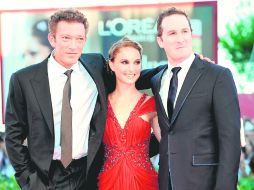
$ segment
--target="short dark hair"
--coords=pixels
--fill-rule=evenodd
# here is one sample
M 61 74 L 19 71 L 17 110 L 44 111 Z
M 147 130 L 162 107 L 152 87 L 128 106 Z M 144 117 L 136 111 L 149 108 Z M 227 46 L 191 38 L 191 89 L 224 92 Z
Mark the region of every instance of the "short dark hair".
M 171 7 L 173 8 L 170 8 L 166 10 L 165 10 L 159 14 L 157 21 L 157 35 L 159 38 L 162 34 L 163 30 L 161 26 L 162 22 L 164 18 L 169 16 L 174 15 L 176 14 L 185 16 L 189 24 L 191 30 L 192 32 L 192 29 L 189 17 L 188 16 L 184 11 L 177 9 L 175 7 Z
M 88 27 L 88 21 L 84 14 L 78 10 L 73 8 L 70 8 L 66 9 L 62 9 L 54 13 L 50 18 L 48 22 L 48 24 L 49 32 L 53 34 L 54 35 L 56 31 L 56 27 L 59 22 L 61 21 L 72 22 L 76 22 L 81 23 L 85 26 L 84 27 L 87 35 Z

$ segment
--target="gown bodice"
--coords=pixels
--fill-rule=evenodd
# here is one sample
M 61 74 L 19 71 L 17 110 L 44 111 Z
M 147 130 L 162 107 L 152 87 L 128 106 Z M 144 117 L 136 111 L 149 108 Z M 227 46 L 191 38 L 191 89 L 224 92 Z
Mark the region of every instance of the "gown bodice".
M 151 181 L 146 185 L 149 186 L 145 189 L 157 190 L 157 174 L 153 167 L 149 157 L 149 146 L 151 130 L 151 126 L 149 122 L 141 118 L 142 115 L 147 114 L 151 112 L 155 112 L 155 101 L 153 97 L 146 100 L 146 94 L 143 94 L 141 98 L 138 101 L 134 108 L 130 113 L 128 118 L 123 128 L 121 127 L 119 123 L 112 107 L 108 99 L 108 109 L 105 132 L 104 133 L 103 142 L 105 149 L 105 161 L 101 173 L 99 177 L 99 188 L 103 190 L 106 189 L 124 190 L 130 188 L 123 188 L 126 187 L 130 187 L 134 190 L 143 189 L 145 188 L 147 181 Z M 109 180 L 114 182 L 110 185 L 103 183 L 106 173 L 110 176 Z M 125 180 L 123 185 L 120 181 L 118 187 L 116 181 L 120 179 L 122 175 Z M 135 176 L 135 179 L 126 177 L 125 172 L 128 172 L 128 175 Z M 126 179 L 129 179 L 130 184 L 126 183 Z M 135 186 L 135 180 L 139 185 Z M 145 180 L 142 178 L 150 178 Z M 118 173 L 118 176 L 113 174 Z M 143 181 L 143 184 L 139 184 Z M 114 180 L 114 176 L 116 177 Z M 104 188 L 107 186 L 108 188 Z

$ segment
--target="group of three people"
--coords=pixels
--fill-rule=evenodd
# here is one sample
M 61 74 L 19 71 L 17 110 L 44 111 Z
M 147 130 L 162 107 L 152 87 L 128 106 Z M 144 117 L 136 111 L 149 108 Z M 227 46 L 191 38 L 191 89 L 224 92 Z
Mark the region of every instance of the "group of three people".
M 164 49 L 168 60 L 168 64 L 149 70 L 141 71 L 142 53 L 142 48 L 140 44 L 125 37 L 114 44 L 109 51 L 109 59 L 107 63 L 101 54 L 82 54 L 88 30 L 88 21 L 80 11 L 73 9 L 58 10 L 49 18 L 49 32 L 48 39 L 54 49 L 47 59 L 41 63 L 27 67 L 13 74 L 11 78 L 5 116 L 6 132 L 6 147 L 12 164 L 16 172 L 15 176 L 19 185 L 23 189 L 42 190 L 47 189 L 76 190 L 158 190 L 236 190 L 238 168 L 240 156 L 240 115 L 237 94 L 231 72 L 227 69 L 200 59 L 192 50 L 192 30 L 189 18 L 183 11 L 171 7 L 160 14 L 157 21 L 157 41 L 160 47 Z M 67 82 L 71 85 L 70 102 L 72 115 L 71 120 L 72 133 L 71 148 L 71 162 L 67 165 L 63 163 L 61 144 L 64 140 L 61 134 L 61 121 L 65 120 L 61 113 L 66 109 L 62 104 L 64 97 L 63 91 Z M 160 143 L 159 148 L 159 175 L 154 169 L 149 159 L 149 145 L 151 129 Z M 154 97 L 142 93 L 137 89 L 144 89 L 152 87 Z M 71 70 L 71 78 L 65 75 L 66 70 Z M 23 145 L 26 138 L 28 145 Z M 107 67 L 111 69 L 109 73 Z

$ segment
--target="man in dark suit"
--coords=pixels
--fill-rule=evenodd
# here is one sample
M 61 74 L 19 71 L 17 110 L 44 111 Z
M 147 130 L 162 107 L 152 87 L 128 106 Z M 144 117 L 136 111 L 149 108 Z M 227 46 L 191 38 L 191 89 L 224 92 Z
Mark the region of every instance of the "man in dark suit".
M 49 21 L 49 33 L 48 38 L 50 43 L 54 49 L 50 56 L 41 63 L 30 66 L 15 73 L 11 76 L 9 94 L 7 102 L 5 122 L 6 126 L 6 146 L 10 160 L 16 172 L 15 176 L 19 185 L 23 189 L 60 189 L 62 190 L 85 189 L 85 177 L 87 177 L 87 181 L 96 185 L 96 175 L 99 171 L 99 161 L 96 160 L 96 156 L 100 149 L 101 141 L 105 124 L 106 112 L 106 95 L 103 76 L 105 59 L 100 54 L 91 54 L 81 55 L 85 43 L 88 26 L 87 20 L 82 13 L 74 9 L 67 9 L 58 11 L 52 15 Z M 66 123 L 71 120 L 70 126 L 71 139 L 69 156 L 61 157 L 64 147 L 61 151 L 61 144 L 65 141 L 61 131 L 61 119 Z M 62 114 L 64 105 L 62 105 L 63 93 L 64 87 L 69 79 L 71 92 L 67 92 L 72 97 L 68 99 L 72 111 L 71 118 L 64 121 Z M 71 75 L 70 79 L 64 74 L 67 70 L 71 70 Z M 25 139 L 27 139 L 27 145 L 23 144 Z M 96 189 L 91 185 L 89 189 Z M 101 161 L 102 156 L 99 157 Z
M 160 142 L 159 181 L 160 190 L 235 190 L 237 185 L 237 177 L 240 155 L 240 114 L 237 93 L 231 72 L 228 69 L 202 60 L 193 53 L 192 46 L 192 31 L 190 21 L 186 14 L 182 11 L 174 8 L 170 8 L 159 15 L 157 22 L 157 41 L 160 47 L 164 49 L 168 60 L 168 65 L 160 72 L 152 78 L 153 92 L 155 96 L 161 134 L 162 138 Z

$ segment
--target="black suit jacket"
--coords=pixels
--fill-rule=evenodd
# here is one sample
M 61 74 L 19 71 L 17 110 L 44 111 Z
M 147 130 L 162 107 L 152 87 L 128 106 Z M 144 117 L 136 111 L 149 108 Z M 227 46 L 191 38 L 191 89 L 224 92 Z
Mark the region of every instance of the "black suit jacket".
M 54 145 L 54 134 L 53 113 L 52 109 L 47 68 L 48 58 L 41 63 L 25 68 L 13 74 L 10 81 L 9 95 L 7 102 L 5 118 L 6 132 L 6 146 L 10 160 L 16 172 L 15 176 L 21 187 L 25 185 L 29 176 L 36 171 L 40 178 L 47 180 L 50 165 L 53 157 Z M 106 94 L 104 80 L 103 76 L 105 76 L 105 59 L 99 54 L 85 54 L 80 57 L 80 61 L 93 79 L 98 89 L 98 97 L 91 123 L 90 129 L 89 144 L 87 162 L 87 169 L 86 173 L 91 177 L 96 175 L 91 173 L 99 171 L 98 162 L 96 166 L 92 164 L 100 147 L 105 125 L 106 113 Z M 23 146 L 23 142 L 27 137 L 27 146 Z
M 237 177 L 240 155 L 240 113 L 236 89 L 231 72 L 227 69 L 217 65 L 205 62 L 196 57 L 189 70 L 183 84 L 177 99 L 171 122 L 169 121 L 161 100 L 159 93 L 161 86 L 161 78 L 167 66 L 152 79 L 153 92 L 155 96 L 157 109 L 162 136 L 160 144 L 159 181 L 160 190 L 168 190 L 168 175 L 170 170 L 172 190 L 236 190 Z

